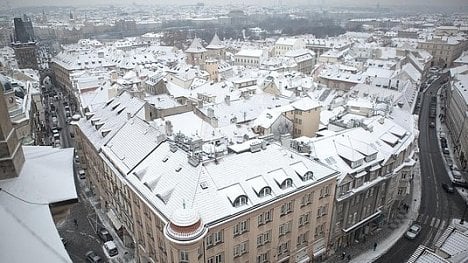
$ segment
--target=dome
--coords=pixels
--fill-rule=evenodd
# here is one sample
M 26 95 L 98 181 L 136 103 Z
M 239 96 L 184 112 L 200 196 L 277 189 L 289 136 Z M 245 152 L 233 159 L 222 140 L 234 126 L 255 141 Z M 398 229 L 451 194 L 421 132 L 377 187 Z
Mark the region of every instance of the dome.
M 12 86 L 11 83 L 5 76 L 1 75 L 0 76 L 0 82 L 2 85 L 4 93 L 5 92 L 7 91 L 11 91 L 12 90 Z
M 169 224 L 167 224 L 165 229 L 165 233 L 167 237 L 175 242 L 192 242 L 197 240 L 203 237 L 207 230 L 202 223 L 201 219 L 199 215 L 195 210 L 191 209 L 177 209 L 172 215 Z
M 191 226 L 195 224 L 199 221 L 200 221 L 200 216 L 192 209 L 178 209 L 173 213 L 171 221 L 171 224 L 173 224 L 180 227 L 186 227 Z

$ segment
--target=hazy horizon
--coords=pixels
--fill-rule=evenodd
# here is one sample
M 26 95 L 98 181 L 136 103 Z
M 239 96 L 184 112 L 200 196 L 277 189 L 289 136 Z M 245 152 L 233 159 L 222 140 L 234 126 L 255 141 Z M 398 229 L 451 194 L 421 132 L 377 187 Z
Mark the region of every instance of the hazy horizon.
M 285 5 L 316 5 L 320 4 L 327 5 L 344 5 L 349 6 L 353 5 L 358 6 L 365 6 L 365 5 L 374 7 L 378 4 L 381 6 L 421 6 L 423 5 L 453 7 L 464 7 L 468 6 L 465 0 L 447 0 L 443 1 L 437 0 L 381 0 L 377 1 L 369 0 L 288 0 L 262 0 L 252 1 L 230 0 L 205 0 L 195 1 L 183 0 L 161 1 L 135 0 L 43 0 L 38 3 L 37 0 L 8 0 L 3 3 L 9 3 L 10 7 L 47 6 L 81 6 L 85 5 L 89 6 L 102 5 L 126 5 L 132 4 L 163 5 L 175 5 L 203 3 L 207 5 L 224 5 L 228 4 L 233 5 L 259 5 L 272 6 L 280 4 Z

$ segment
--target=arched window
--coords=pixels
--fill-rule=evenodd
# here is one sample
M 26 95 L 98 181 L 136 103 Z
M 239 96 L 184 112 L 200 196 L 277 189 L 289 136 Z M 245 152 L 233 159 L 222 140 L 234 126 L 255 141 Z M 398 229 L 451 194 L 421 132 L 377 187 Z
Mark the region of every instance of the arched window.
M 313 178 L 313 172 L 309 171 L 305 173 L 303 179 L 303 181 L 312 180 Z
M 243 195 L 242 195 L 238 197 L 234 200 L 233 206 L 235 207 L 239 207 L 247 204 L 248 198 L 247 200 L 247 196 Z
M 267 186 L 265 187 L 264 187 L 259 191 L 258 195 L 259 197 L 263 197 L 271 195 L 271 188 Z
M 280 186 L 280 188 L 284 190 L 285 189 L 292 187 L 292 179 L 288 178 L 287 179 L 286 178 Z

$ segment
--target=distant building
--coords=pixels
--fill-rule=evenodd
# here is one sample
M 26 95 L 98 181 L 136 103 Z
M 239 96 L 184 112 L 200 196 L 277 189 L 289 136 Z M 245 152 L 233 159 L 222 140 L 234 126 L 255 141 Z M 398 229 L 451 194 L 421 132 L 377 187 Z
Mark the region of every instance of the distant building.
M 195 37 L 192 42 L 188 49 L 184 50 L 187 55 L 187 63 L 193 65 L 201 65 L 204 63 L 206 50 L 203 46 L 200 38 Z
M 34 32 L 31 20 L 24 15 L 24 22 L 22 18 L 14 18 L 14 23 L 15 31 L 14 40 L 12 46 L 15 51 L 15 55 L 18 62 L 18 67 L 21 69 L 25 68 L 38 69 L 37 47 L 35 40 Z
M 280 37 L 276 42 L 274 48 L 274 55 L 277 56 L 283 56 L 289 51 L 306 48 L 305 47 L 305 43 L 303 39 L 299 38 L 288 38 Z
M 433 57 L 432 67 L 433 66 L 450 67 L 454 61 L 461 55 L 463 51 L 467 46 L 468 42 L 464 39 L 453 37 L 449 37 L 445 36 L 443 37 L 436 37 L 418 42 L 418 48 L 423 49 L 429 52 Z
M 237 53 L 236 53 L 234 57 L 235 59 L 235 65 L 243 66 L 248 67 L 259 67 L 262 61 L 268 57 L 266 51 L 261 49 L 242 49 Z

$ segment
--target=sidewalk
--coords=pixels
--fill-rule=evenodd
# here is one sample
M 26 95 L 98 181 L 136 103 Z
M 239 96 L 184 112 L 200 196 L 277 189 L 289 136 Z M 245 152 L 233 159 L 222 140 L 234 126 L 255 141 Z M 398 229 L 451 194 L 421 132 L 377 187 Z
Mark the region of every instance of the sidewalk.
M 347 255 L 351 255 L 351 262 L 358 263 L 362 263 L 373 262 L 386 253 L 405 233 L 413 221 L 417 220 L 420 205 L 421 193 L 421 182 L 419 161 L 415 164 L 414 173 L 414 178 L 413 178 L 411 199 L 408 198 L 407 203 L 410 207 L 407 213 L 403 209 L 399 211 L 398 217 L 401 219 L 397 222 L 388 222 L 375 234 L 367 237 L 367 239 L 364 243 L 354 244 L 353 246 L 337 251 L 336 254 L 324 261 L 327 262 L 346 262 L 340 258 L 343 251 Z M 375 242 L 377 245 L 375 252 L 373 247 Z
M 84 182 L 82 184 L 83 193 L 86 198 L 89 202 L 99 218 L 100 222 L 100 225 L 104 227 L 111 233 L 114 238 L 114 242 L 118 248 L 119 254 L 109 259 L 109 262 L 122 263 L 131 263 L 135 262 L 133 251 L 124 246 L 124 244 L 115 231 L 110 221 L 105 212 L 101 207 L 99 202 L 97 199 L 96 195 L 91 192 Z

